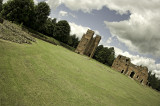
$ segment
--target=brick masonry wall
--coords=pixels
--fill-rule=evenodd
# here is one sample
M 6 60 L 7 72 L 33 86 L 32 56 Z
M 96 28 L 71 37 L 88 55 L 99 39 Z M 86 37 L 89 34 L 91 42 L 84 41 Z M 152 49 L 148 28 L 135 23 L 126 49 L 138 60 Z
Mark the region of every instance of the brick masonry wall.
M 112 65 L 112 68 L 118 71 L 119 72 L 120 72 L 128 76 L 141 83 L 145 85 L 147 84 L 148 80 L 147 81 L 148 77 L 148 69 L 147 67 L 137 66 L 131 63 L 130 58 L 120 55 L 114 60 L 114 61 Z
M 96 49 L 96 48 L 98 45 L 101 39 L 102 38 L 98 35 L 94 38 L 93 39 L 94 31 L 90 30 L 88 30 L 86 34 L 84 34 L 82 38 L 81 39 L 81 40 L 76 49 L 75 52 L 83 55 L 86 55 L 92 58 Z

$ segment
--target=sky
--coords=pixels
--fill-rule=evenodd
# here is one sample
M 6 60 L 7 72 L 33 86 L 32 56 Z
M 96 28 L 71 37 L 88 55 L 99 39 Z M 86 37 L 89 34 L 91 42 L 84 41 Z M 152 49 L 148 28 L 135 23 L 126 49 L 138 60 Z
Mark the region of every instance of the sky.
M 89 29 L 94 30 L 96 34 L 101 35 L 102 39 L 100 43 L 101 44 L 107 47 L 114 47 L 116 55 L 117 56 L 120 54 L 129 57 L 134 64 L 139 65 L 147 66 L 149 70 L 156 74 L 156 76 L 160 78 L 160 0 L 34 0 L 35 4 L 39 2 L 43 1 L 47 2 L 51 9 L 51 13 L 49 17 L 53 18 L 57 18 L 57 20 L 67 20 L 71 27 L 71 34 L 76 34 L 80 39 L 85 32 Z M 4 0 L 5 3 L 8 0 Z

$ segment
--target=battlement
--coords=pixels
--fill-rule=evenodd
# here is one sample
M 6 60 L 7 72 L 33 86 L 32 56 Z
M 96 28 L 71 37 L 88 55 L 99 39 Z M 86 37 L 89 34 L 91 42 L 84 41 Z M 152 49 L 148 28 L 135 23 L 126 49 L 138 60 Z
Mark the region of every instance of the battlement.
M 130 63 L 131 62 L 130 58 L 129 58 L 125 56 L 120 55 L 117 57 L 117 61 L 118 59 L 119 61 L 128 63 L 129 62 Z
M 88 29 L 86 34 L 84 35 L 90 35 L 88 36 L 92 35 L 93 36 L 95 32 L 91 30 Z
M 95 40 L 98 44 L 101 39 L 101 36 L 100 35 L 96 35 Z

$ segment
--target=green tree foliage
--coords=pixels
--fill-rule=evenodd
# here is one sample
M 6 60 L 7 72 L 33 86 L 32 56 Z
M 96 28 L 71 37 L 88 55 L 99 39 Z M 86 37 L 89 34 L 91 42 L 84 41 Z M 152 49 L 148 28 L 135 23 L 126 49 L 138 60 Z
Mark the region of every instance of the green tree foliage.
M 50 8 L 46 2 L 39 2 L 41 3 L 37 3 L 39 4 L 35 6 L 35 18 L 34 16 L 35 20 L 35 24 L 34 28 L 39 30 L 43 24 L 45 24 L 48 17 L 50 13 Z M 50 21 L 49 19 L 48 22 Z
M 53 19 L 49 18 L 48 18 L 46 22 L 40 27 L 39 32 L 40 32 L 50 37 L 53 37 L 53 34 L 55 39 L 56 37 L 56 39 L 65 43 L 68 44 L 68 45 L 73 47 L 76 48 L 79 42 L 78 36 L 77 38 L 75 34 L 73 35 L 69 35 L 70 31 L 70 27 L 67 21 L 61 21 L 58 23 L 56 23 L 56 18 Z M 58 32 L 57 34 L 57 32 L 60 31 L 61 31 L 60 35 Z M 58 34 L 59 34 L 59 36 L 57 36 Z M 65 28 L 66 26 L 66 30 Z M 60 27 L 60 30 L 59 29 Z M 62 28 L 64 29 L 61 29 Z
M 160 80 L 154 75 L 156 74 L 151 74 L 151 72 L 149 72 L 148 77 L 149 86 L 153 87 L 152 88 L 157 90 L 160 91 Z
M 73 43 L 73 41 L 70 35 L 68 38 L 68 40 L 67 44 L 71 46 Z
M 75 34 L 72 35 L 70 35 L 68 39 L 68 45 L 69 45 L 75 48 L 78 46 L 79 42 L 78 36 L 77 38 Z
M 2 6 L 3 0 L 0 0 L 0 13 L 2 10 Z
M 27 26 L 32 23 L 34 10 L 34 4 L 33 0 L 9 0 L 7 3 L 3 4 L 3 8 L 1 13 L 4 18 L 8 20 L 13 21 L 20 23 L 22 23 Z
M 53 35 L 57 40 L 62 41 L 62 42 L 67 44 L 68 42 L 69 37 L 70 33 L 70 26 L 66 20 L 62 20 L 57 23 L 56 24 L 54 30 L 54 34 Z
M 48 36 L 53 37 L 54 28 L 56 24 L 56 19 L 54 19 L 48 18 L 44 24 L 40 27 L 39 32 L 40 32 Z
M 93 58 L 100 62 L 109 66 L 111 66 L 115 58 L 115 52 L 113 47 L 109 48 L 107 47 L 103 47 L 103 45 L 101 45 L 97 47 L 94 55 Z
M 158 80 L 158 85 L 157 90 L 160 91 L 160 80 Z

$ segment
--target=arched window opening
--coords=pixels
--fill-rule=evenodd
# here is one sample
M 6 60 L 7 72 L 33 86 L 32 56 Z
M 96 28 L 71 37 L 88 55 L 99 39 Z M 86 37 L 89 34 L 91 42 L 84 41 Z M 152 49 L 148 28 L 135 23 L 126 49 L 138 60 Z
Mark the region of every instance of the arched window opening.
M 126 59 L 126 62 L 130 61 L 128 60 L 130 59 Z
M 149 85 L 148 81 L 146 84 L 147 85 Z
M 133 78 L 135 73 L 133 72 L 131 72 L 130 77 Z
M 140 82 L 141 84 L 143 82 L 143 78 Z
M 125 71 L 123 70 L 120 72 L 123 73 Z

